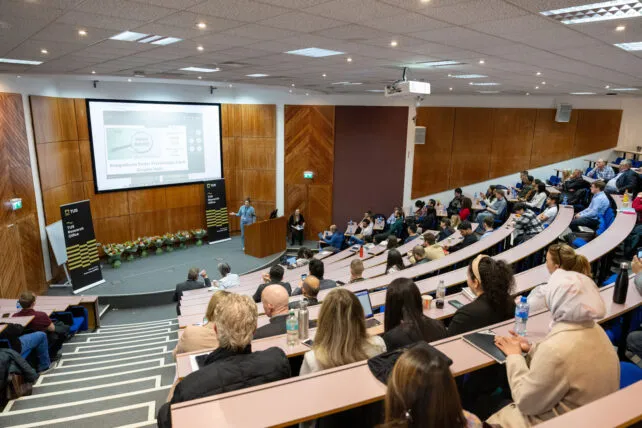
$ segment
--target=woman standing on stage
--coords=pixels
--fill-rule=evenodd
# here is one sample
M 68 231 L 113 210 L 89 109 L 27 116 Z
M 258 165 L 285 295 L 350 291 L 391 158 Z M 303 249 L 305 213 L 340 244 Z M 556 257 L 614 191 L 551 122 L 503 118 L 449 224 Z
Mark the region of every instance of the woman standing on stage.
M 256 216 L 254 207 L 251 206 L 251 201 L 248 196 L 244 201 L 244 205 L 240 207 L 237 213 L 230 213 L 230 216 L 235 216 L 240 217 L 241 238 L 242 244 L 243 251 L 245 247 L 244 240 L 244 231 L 245 225 L 248 225 L 254 223 Z

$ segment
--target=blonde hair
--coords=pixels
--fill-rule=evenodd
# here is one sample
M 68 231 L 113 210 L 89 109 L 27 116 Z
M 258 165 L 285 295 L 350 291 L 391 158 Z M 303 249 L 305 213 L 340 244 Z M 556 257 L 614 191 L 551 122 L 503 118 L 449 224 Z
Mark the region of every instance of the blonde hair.
M 231 293 L 217 305 L 214 314 L 215 325 L 219 342 L 219 347 L 235 351 L 240 351 L 250 344 L 257 325 L 257 320 L 258 314 L 256 305 L 250 296 Z
M 365 348 L 368 340 L 368 336 L 366 331 L 364 311 L 357 297 L 351 292 L 342 288 L 334 288 L 326 297 L 321 308 L 318 321 L 318 325 L 313 348 L 317 361 L 322 368 L 326 369 L 364 360 L 368 358 Z
M 364 267 L 363 262 L 359 259 L 355 259 L 351 261 L 350 268 L 351 272 L 355 275 L 359 275 L 360 276 L 363 272 L 364 271 Z
M 578 272 L 592 278 L 592 273 L 590 264 L 588 260 L 585 256 L 576 253 L 573 248 L 565 244 L 554 244 L 549 247 L 548 252 L 554 264 L 558 265 L 562 270 Z
M 452 215 L 450 219 L 452 228 L 456 228 L 455 229 L 461 224 L 461 218 L 458 216 L 460 215 L 454 214 L 456 215 Z
M 227 291 L 222 290 L 214 292 L 208 304 L 207 311 L 206 309 L 205 317 L 208 323 L 213 322 L 214 320 L 214 316 L 216 307 L 223 301 L 225 297 L 229 296 L 231 293 Z

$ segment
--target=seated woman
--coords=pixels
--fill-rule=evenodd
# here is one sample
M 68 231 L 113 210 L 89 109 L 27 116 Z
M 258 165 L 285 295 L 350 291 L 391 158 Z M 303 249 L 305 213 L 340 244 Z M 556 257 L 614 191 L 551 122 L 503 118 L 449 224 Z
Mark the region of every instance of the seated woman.
M 461 210 L 460 208 L 459 215 L 460 221 L 470 220 L 470 219 L 472 212 L 472 201 L 469 197 L 464 197 L 462 200 Z
M 507 356 L 505 366 L 514 403 L 505 407 L 488 419 L 488 423 L 517 427 L 534 425 L 550 419 L 596 400 L 618 390 L 620 378 L 618 357 L 606 333 L 595 321 L 603 317 L 606 312 L 604 301 L 593 281 L 585 275 L 574 272 L 566 272 L 563 276 L 555 274 L 551 285 L 544 290 L 545 305 L 550 309 L 552 320 L 548 334 L 538 344 L 530 344 L 524 337 L 496 337 L 495 343 Z M 521 352 L 528 352 L 525 357 Z
M 198 350 L 218 347 L 218 340 L 215 332 L 212 326 L 214 322 L 214 314 L 217 306 L 231 292 L 222 291 L 215 291 L 210 300 L 205 313 L 205 322 L 201 326 L 195 325 L 190 325 L 185 328 L 182 335 L 173 351 L 174 359 L 179 354 Z
M 389 250 L 397 248 L 399 246 L 400 240 L 394 236 L 390 236 L 387 240 L 387 247 L 386 245 L 387 250 Z
M 528 203 L 526 201 L 526 205 L 536 210 L 541 211 L 544 206 L 547 199 L 548 195 L 545 184 L 540 182 L 536 186 L 537 191 Z
M 419 344 L 407 350 L 398 358 L 388 379 L 388 386 L 385 401 L 385 423 L 381 426 L 385 428 L 402 427 L 413 428 L 426 427 L 435 428 L 439 427 L 458 428 L 482 428 L 482 423 L 476 416 L 463 410 L 458 393 L 456 384 L 450 370 L 451 360 L 439 351 L 425 344 Z
M 390 283 L 387 289 L 386 294 L 384 320 L 384 332 L 383 339 L 388 351 L 403 347 L 420 341 L 431 342 L 446 337 L 446 330 L 441 322 L 423 315 L 422 300 L 419 289 L 411 279 L 405 278 L 397 278 Z
M 415 219 L 419 222 L 421 222 L 425 216 L 427 210 L 427 206 L 425 202 L 421 200 L 417 200 L 415 203 L 415 208 L 417 208 L 414 214 Z
M 446 218 L 442 218 L 440 221 L 440 228 L 439 233 L 437 239 L 437 241 L 442 241 L 446 239 L 455 232 L 455 230 L 452 226 L 450 219 Z
M 397 249 L 392 249 L 388 251 L 386 268 L 385 272 L 386 274 L 400 271 L 404 269 L 405 267 L 401 253 Z
M 586 276 L 589 281 L 591 281 L 590 277 L 592 276 L 590 263 L 586 257 L 576 253 L 574 249 L 568 245 L 564 244 L 554 244 L 549 247 L 546 256 L 546 266 L 551 276 L 546 284 L 539 285 L 529 294 L 528 299 L 531 313 L 539 310 L 546 309 L 545 296 L 547 289 L 559 282 L 559 278 L 563 278 L 571 272 L 574 272 Z

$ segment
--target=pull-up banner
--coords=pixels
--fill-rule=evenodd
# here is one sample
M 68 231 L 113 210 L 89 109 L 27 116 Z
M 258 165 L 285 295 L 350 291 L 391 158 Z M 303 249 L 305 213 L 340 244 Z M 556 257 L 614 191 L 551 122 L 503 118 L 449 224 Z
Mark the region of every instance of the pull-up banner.
M 67 265 L 72 284 L 74 294 L 78 293 L 105 282 L 102 275 L 94 231 L 89 200 L 60 205 L 67 256 Z
M 228 213 L 226 204 L 225 183 L 224 179 L 218 179 L 216 180 L 208 181 L 204 183 L 205 197 L 205 210 L 207 225 L 208 239 L 210 244 L 230 239 Z

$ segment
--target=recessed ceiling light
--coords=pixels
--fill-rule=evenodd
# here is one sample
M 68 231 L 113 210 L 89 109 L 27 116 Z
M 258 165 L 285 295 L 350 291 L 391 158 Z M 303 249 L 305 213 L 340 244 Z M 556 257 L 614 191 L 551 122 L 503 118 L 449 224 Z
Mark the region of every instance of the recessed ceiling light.
M 292 93 L 294 91 L 291 89 L 290 88 L 289 93 Z
M 328 74 L 324 73 L 322 75 L 323 78 L 327 77 L 327 75 Z
M 394 40 L 393 39 L 390 43 L 390 46 L 395 47 L 399 46 L 398 45 L 398 42 Z
M 449 91 L 452 91 L 454 89 L 451 87 L 449 87 Z
M 207 24 L 204 22 L 199 22 L 197 25 L 197 26 L 199 29 L 203 29 L 207 28 Z
M 18 59 L 4 58 L 0 58 L 0 63 L 10 63 L 14 64 L 33 65 L 38 65 L 42 64 L 42 61 L 24 60 Z
M 626 51 L 637 51 L 642 50 L 642 42 L 630 42 L 626 43 L 618 43 L 614 45 Z
M 128 78 L 127 81 L 130 82 L 133 80 L 130 78 Z
M 478 93 L 483 94 L 496 94 L 501 92 L 499 91 L 477 91 Z
M 626 28 L 626 26 L 622 25 L 620 25 L 615 28 L 616 31 L 624 31 Z
M 49 53 L 47 49 L 41 49 L 40 53 L 41 52 L 43 54 L 47 54 Z
M 471 79 L 482 78 L 486 78 L 489 76 L 478 74 L 467 74 L 455 75 L 449 74 L 449 77 L 461 79 Z
M 234 86 L 232 84 L 228 84 L 228 87 L 231 88 Z
M 421 3 L 425 4 L 430 2 L 430 0 L 420 0 Z
M 267 74 L 259 73 L 256 73 L 252 74 L 245 75 L 248 77 L 258 78 L 261 77 L 265 77 L 269 76 Z
M 426 62 L 410 64 L 409 63 L 408 67 L 413 68 L 424 68 L 441 67 L 457 65 L 461 65 L 462 63 L 456 61 L 450 60 L 445 60 L 441 61 L 438 61 Z
M 96 74 L 96 71 L 94 70 L 91 71 L 92 74 Z
M 198 76 L 198 79 L 201 80 L 202 78 L 202 76 Z
M 123 32 L 115 35 L 109 38 L 113 40 L 128 41 L 134 41 L 145 38 L 149 36 L 150 35 L 142 33 L 127 31 Z
M 536 76 L 541 76 L 542 74 L 539 70 L 537 73 L 536 71 Z
M 535 86 L 534 90 L 535 89 L 538 90 L 539 88 L 539 86 Z
M 309 96 L 309 93 L 306 92 L 305 95 L 308 96 Z
M 606 89 L 610 89 L 610 85 L 606 85 L 605 88 Z
M 19 79 L 20 77 L 21 79 L 21 75 L 20 75 L 15 76 Z
M 163 36 L 157 35 L 150 35 L 150 36 L 140 39 L 136 40 L 137 42 L 142 43 L 148 43 L 153 42 L 159 40 L 163 38 Z
M 542 85 L 546 85 L 546 82 L 544 81 L 541 82 Z
M 642 9 L 638 0 L 611 0 L 603 2 L 588 4 L 540 12 L 543 15 L 559 21 L 564 24 L 574 24 L 609 20 L 642 16 Z
M 284 52 L 287 54 L 299 55 L 304 56 L 319 58 L 320 57 L 324 57 L 344 54 L 344 52 L 330 50 L 313 47 L 301 49 Z
M 353 58 L 349 57 L 345 60 L 348 62 L 352 62 L 352 59 Z
M 623 87 L 619 88 L 614 88 L 611 90 L 616 91 L 636 91 L 640 90 L 638 88 L 628 87 Z
M 483 59 L 481 59 L 477 62 L 480 64 L 485 64 L 485 60 Z
M 527 91 L 525 95 L 527 96 L 530 96 L 530 93 L 528 92 Z
M 572 92 L 571 95 L 596 95 L 596 93 L 592 92 Z
M 204 50 L 204 47 L 202 45 L 198 45 L 200 46 L 197 46 L 197 50 L 202 51 Z
M 179 70 L 188 71 L 199 72 L 203 72 L 207 73 L 220 71 L 220 69 L 219 68 L 209 69 L 211 68 L 195 67 L 184 67 L 186 68 L 182 68 Z
M 469 82 L 469 85 L 478 86 L 499 86 L 500 84 L 501 83 L 493 82 Z
M 79 30 L 78 29 L 78 34 L 81 36 L 86 36 L 87 34 L 86 30 L 81 30 L 83 29 Z
M 165 37 L 151 42 L 152 44 L 157 45 L 167 45 L 171 44 L 176 43 L 183 40 L 181 38 L 171 37 Z
M 295 87 L 295 84 L 293 83 L 290 85 L 293 87 Z

